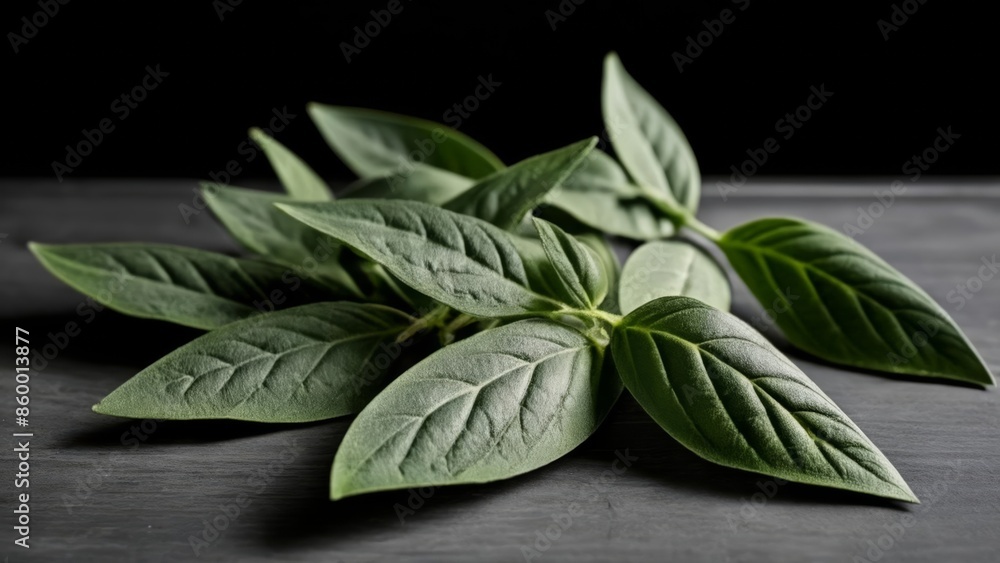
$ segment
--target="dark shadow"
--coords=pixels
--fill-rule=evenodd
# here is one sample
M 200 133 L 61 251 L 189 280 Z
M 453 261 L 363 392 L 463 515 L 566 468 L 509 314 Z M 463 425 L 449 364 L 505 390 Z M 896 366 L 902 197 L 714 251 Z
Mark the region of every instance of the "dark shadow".
M 720 466 L 702 459 L 671 438 L 626 393 L 599 430 L 573 453 L 542 468 L 510 479 L 484 484 L 437 487 L 423 495 L 404 490 L 366 494 L 335 501 L 328 500 L 328 483 L 332 454 L 339 445 L 347 426 L 320 437 L 318 443 L 310 445 L 310 454 L 297 461 L 296 478 L 276 481 L 268 492 L 291 502 L 266 506 L 246 516 L 254 530 L 264 530 L 257 540 L 271 550 L 321 541 L 328 547 L 363 536 L 407 533 L 406 524 L 421 520 L 431 521 L 443 514 L 450 514 L 472 508 L 483 499 L 508 494 L 551 472 L 560 472 L 584 459 L 591 468 L 581 480 L 581 488 L 585 487 L 616 458 L 616 451 L 625 451 L 640 459 L 620 478 L 651 480 L 664 487 L 731 499 L 735 507 L 760 491 L 758 483 L 773 482 L 773 477 Z M 766 500 L 776 506 L 786 504 L 845 506 L 866 506 L 906 511 L 905 503 L 843 490 L 787 482 L 776 486 L 776 492 Z M 417 527 L 410 527 L 416 533 L 424 533 Z
M 78 449 L 103 449 L 133 444 L 137 441 L 161 445 L 201 444 L 246 438 L 301 428 L 315 427 L 330 423 L 332 421 L 321 421 L 305 423 L 261 423 L 230 420 L 133 420 L 115 419 L 107 422 L 106 417 L 103 421 L 71 433 L 65 439 L 53 444 L 55 448 Z M 335 420 L 347 420 L 346 416 Z
M 921 383 L 934 383 L 980 390 L 984 390 L 983 386 L 975 383 L 940 377 L 892 373 L 866 368 L 842 365 L 820 358 L 800 349 L 788 345 L 788 349 L 783 351 L 788 355 L 798 359 L 820 364 L 841 370 L 848 370 L 853 373 L 859 373 L 897 381 Z
M 18 319 L 19 326 L 31 327 L 40 334 L 32 341 L 32 351 L 40 353 L 47 362 L 69 359 L 104 365 L 110 365 L 141 369 L 164 355 L 202 335 L 204 331 L 161 321 L 130 317 L 107 308 L 97 313 L 82 316 L 72 313 L 29 317 Z M 67 334 L 67 323 L 76 323 L 78 334 L 72 337 Z M 53 357 L 49 352 L 58 349 L 58 353 Z

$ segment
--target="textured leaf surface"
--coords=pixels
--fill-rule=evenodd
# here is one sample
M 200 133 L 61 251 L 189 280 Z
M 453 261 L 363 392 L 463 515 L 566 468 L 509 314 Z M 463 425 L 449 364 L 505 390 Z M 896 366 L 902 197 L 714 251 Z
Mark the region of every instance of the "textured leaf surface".
M 583 309 L 595 309 L 603 302 L 608 290 L 608 280 L 605 275 L 604 268 L 595 254 L 584 244 L 552 224 L 537 218 L 533 218 L 544 252 L 557 275 L 561 288 L 560 294 L 565 302 Z
M 518 316 L 561 309 L 564 305 L 531 289 L 523 261 L 509 234 L 484 221 L 418 202 L 356 199 L 323 204 L 284 204 L 280 207 L 305 224 L 330 235 L 381 265 L 405 284 L 447 305 L 474 316 L 491 317 Z
M 601 352 L 577 331 L 544 319 L 521 321 L 472 336 L 431 355 L 398 378 L 359 414 L 346 434 L 336 456 L 331 477 L 331 495 L 334 499 L 380 490 L 437 485 L 485 482 L 508 478 L 545 465 L 571 451 L 596 430 L 620 392 L 622 383 L 611 372 L 603 373 Z
M 280 291 L 284 307 L 329 297 L 329 292 L 295 277 L 283 266 L 257 261 L 239 259 L 215 253 L 177 246 L 127 243 L 55 245 L 31 243 L 29 248 L 46 268 L 66 284 L 117 311 L 134 316 L 162 320 L 202 329 L 211 329 L 258 313 L 255 302 L 263 304 L 271 302 L 271 292 Z
M 725 234 L 719 242 L 733 267 L 763 305 L 775 311 L 776 322 L 791 342 L 809 353 L 836 363 L 889 372 L 947 378 L 985 385 L 994 384 L 988 367 L 956 324 L 936 302 L 915 284 L 873 253 L 853 240 L 829 228 L 802 220 L 781 218 L 757 220 L 735 228 Z
M 232 237 L 249 251 L 266 257 L 272 261 L 283 263 L 294 269 L 302 269 L 308 267 L 329 285 L 337 289 L 340 295 L 360 295 L 360 290 L 339 262 L 340 248 L 334 239 L 302 224 L 276 208 L 275 203 L 294 202 L 294 198 L 281 194 L 224 186 L 216 184 L 203 184 L 203 193 L 207 204 Z
M 333 199 L 332 193 L 327 185 L 311 168 L 289 149 L 259 129 L 253 127 L 250 131 L 250 136 L 261 148 L 268 159 L 283 186 L 290 195 L 296 199 L 307 201 L 327 201 Z
M 550 193 L 547 202 L 561 209 L 589 227 L 611 234 L 641 240 L 652 240 L 669 237 L 676 231 L 670 219 L 660 211 L 628 177 L 615 160 L 596 148 L 590 153 L 582 164 L 557 189 Z
M 671 296 L 684 296 L 691 297 L 722 310 L 729 310 L 732 293 L 725 273 L 714 259 L 698 247 L 688 242 L 678 240 L 649 242 L 636 249 L 629 257 L 622 271 L 619 296 L 622 312 L 626 314 L 646 303 L 660 297 Z
M 234 323 L 209 333 L 174 351 L 139 373 L 93 407 L 97 413 L 132 418 L 191 419 L 232 419 L 263 422 L 305 422 L 335 417 L 358 412 L 387 382 L 388 366 L 403 352 L 394 340 L 413 320 L 399 311 L 376 305 L 338 302 L 311 304 Z
M 617 156 L 634 179 L 649 188 L 668 201 L 678 203 L 692 213 L 696 212 L 699 200 L 701 179 L 698 165 L 691 147 L 678 125 L 663 107 L 629 75 L 615 53 L 611 53 L 605 58 L 602 103 L 604 120 Z
M 550 152 L 534 156 L 493 174 L 462 193 L 443 207 L 447 209 L 482 219 L 506 230 L 511 230 L 520 225 L 524 217 L 552 190 L 556 188 L 578 167 L 597 142 L 595 137 Z
M 612 336 L 613 359 L 626 386 L 649 415 L 675 439 L 708 461 L 804 483 L 834 487 L 912 502 L 918 500 L 889 461 L 858 427 L 805 375 L 758 333 L 735 317 L 687 297 L 665 297 L 644 305 L 625 317 Z
M 308 105 L 308 112 L 329 145 L 358 176 L 363 178 L 397 175 L 420 162 L 474 179 L 481 178 L 503 168 L 503 164 L 493 153 L 469 137 L 444 125 L 416 118 L 368 109 L 314 104 Z
M 340 197 L 345 198 L 386 199 L 399 199 L 419 201 L 437 205 L 441 205 L 453 199 L 474 185 L 477 181 L 439 168 L 420 165 L 410 172 L 391 176 L 362 178 L 349 185 Z

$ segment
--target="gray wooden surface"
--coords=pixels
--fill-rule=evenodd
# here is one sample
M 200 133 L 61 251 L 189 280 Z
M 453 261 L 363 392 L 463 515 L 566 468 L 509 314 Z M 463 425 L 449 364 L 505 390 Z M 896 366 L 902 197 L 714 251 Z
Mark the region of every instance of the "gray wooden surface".
M 83 328 L 32 380 L 31 550 L 13 547 L 12 369 L 0 379 L 5 452 L 2 456 L 3 552 L 12 561 L 186 561 L 196 559 L 188 538 L 203 532 L 206 520 L 226 523 L 222 507 L 244 496 L 249 502 L 197 559 L 210 561 L 525 561 L 523 546 L 532 548 L 533 561 L 996 561 L 1000 550 L 1000 488 L 996 474 L 1000 452 L 1000 392 L 843 370 L 794 354 L 793 359 L 847 412 L 892 461 L 924 503 L 911 506 L 818 487 L 776 483 L 759 475 L 714 466 L 692 455 L 662 432 L 630 399 L 623 399 L 599 433 L 568 457 L 531 474 L 502 483 L 425 491 L 426 500 L 404 491 L 370 495 L 334 503 L 325 500 L 329 465 L 350 420 L 303 425 L 271 426 L 234 423 L 161 423 L 141 441 L 126 435 L 137 424 L 96 415 L 88 407 L 134 373 L 197 332 L 104 311 L 92 317 L 76 312 L 83 298 L 47 275 L 24 248 L 25 241 L 66 242 L 135 240 L 178 243 L 229 252 L 235 248 L 205 212 L 185 224 L 177 206 L 191 203 L 194 181 L 6 182 L 0 189 L 0 315 L 6 332 L 19 325 L 31 331 L 35 347 L 73 321 Z M 910 187 L 859 239 L 922 286 L 954 316 L 997 374 L 1000 366 L 1000 278 L 982 281 L 982 289 L 960 310 L 946 298 L 955 285 L 978 275 L 981 259 L 1000 252 L 1000 185 L 925 182 Z M 889 179 L 863 183 L 790 182 L 748 184 L 723 201 L 708 180 L 702 216 L 720 230 L 755 217 L 786 214 L 809 218 L 839 228 L 858 217 L 857 208 L 876 202 L 873 191 L 889 187 Z M 734 312 L 753 320 L 760 310 L 736 281 Z M 551 528 L 555 518 L 564 524 L 556 539 L 536 545 L 539 533 Z M 617 453 L 636 458 L 622 475 L 611 472 Z M 13 366 L 13 342 L 0 345 L 0 365 Z M 412 502 L 402 523 L 396 511 Z

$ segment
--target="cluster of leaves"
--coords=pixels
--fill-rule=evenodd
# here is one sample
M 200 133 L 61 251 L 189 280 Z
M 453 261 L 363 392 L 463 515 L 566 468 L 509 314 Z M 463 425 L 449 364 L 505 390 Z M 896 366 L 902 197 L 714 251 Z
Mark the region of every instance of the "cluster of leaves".
M 250 132 L 273 166 L 288 195 L 204 184 L 206 202 L 233 237 L 255 257 L 242 259 L 186 248 L 149 244 L 31 245 L 41 262 L 65 283 L 119 311 L 210 331 L 146 368 L 93 407 L 96 412 L 123 417 L 301 422 L 356 414 L 333 463 L 330 493 L 334 499 L 378 490 L 492 481 L 531 471 L 570 452 L 597 429 L 625 387 L 665 432 L 708 461 L 787 479 L 915 502 L 916 497 L 883 454 L 808 377 L 755 330 L 729 313 L 730 290 L 726 274 L 710 254 L 686 239 L 664 240 L 687 228 L 717 246 L 760 301 L 781 311 L 776 322 L 793 345 L 826 360 L 847 366 L 990 385 L 993 377 L 959 328 L 926 293 L 868 250 L 829 228 L 791 218 L 758 219 L 720 234 L 696 219 L 701 177 L 692 150 L 677 124 L 610 54 L 605 61 L 602 111 L 617 160 L 597 149 L 595 137 L 507 166 L 481 144 L 454 130 L 428 121 L 364 109 L 311 105 L 308 111 L 328 143 L 360 178 L 338 198 L 308 166 L 279 143 L 256 130 Z M 644 241 L 621 269 L 604 234 Z M 127 280 L 113 295 L 105 291 L 110 279 Z M 532 215 L 542 205 L 553 223 Z

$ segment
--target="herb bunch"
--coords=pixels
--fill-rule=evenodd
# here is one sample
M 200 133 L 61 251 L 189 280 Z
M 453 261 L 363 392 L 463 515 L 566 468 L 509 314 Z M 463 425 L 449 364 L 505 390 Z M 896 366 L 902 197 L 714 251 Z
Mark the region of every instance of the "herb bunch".
M 759 301 L 782 312 L 775 320 L 791 344 L 823 360 L 858 368 L 992 385 L 990 371 L 954 321 L 919 287 L 857 242 L 821 225 L 793 218 L 758 219 L 721 233 L 696 219 L 701 180 L 693 151 L 675 121 L 611 54 L 605 60 L 601 113 L 617 159 L 598 149 L 595 137 L 507 166 L 484 146 L 459 132 L 425 120 L 365 109 L 312 104 L 308 112 L 333 151 L 360 177 L 336 199 L 327 184 L 295 154 L 257 129 L 250 131 L 288 193 L 280 194 L 204 183 L 204 197 L 218 220 L 252 256 L 239 258 L 189 248 L 146 244 L 29 245 L 40 261 L 63 282 L 119 311 L 209 331 L 144 369 L 93 407 L 99 413 L 129 418 L 226 419 L 279 423 L 304 422 L 357 414 L 336 453 L 329 488 L 333 499 L 380 490 L 494 481 L 534 470 L 572 451 L 598 428 L 625 387 L 666 433 L 708 461 L 785 479 L 914 502 L 918 499 L 879 449 L 799 368 L 749 325 L 729 313 L 730 287 L 724 268 L 704 249 L 677 234 L 690 230 L 718 248 Z M 620 268 L 606 235 L 644 241 Z M 102 291 L 109 280 L 125 277 L 125 289 L 110 297 Z M 542 206 L 550 222 L 532 214 Z

